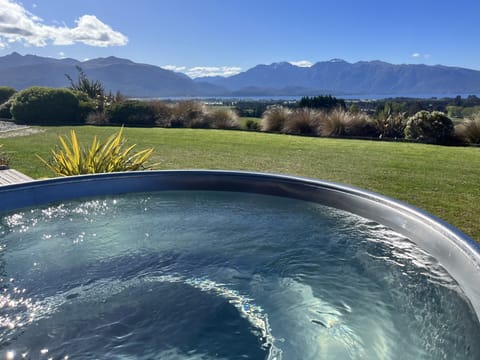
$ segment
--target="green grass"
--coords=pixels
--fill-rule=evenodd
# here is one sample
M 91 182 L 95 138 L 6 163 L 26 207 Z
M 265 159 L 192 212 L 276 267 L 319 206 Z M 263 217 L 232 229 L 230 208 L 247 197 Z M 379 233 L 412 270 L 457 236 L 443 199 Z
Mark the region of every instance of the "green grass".
M 447 147 L 419 144 L 302 137 L 238 131 L 179 129 L 139 129 L 125 128 L 125 137 L 129 144 L 137 143 L 137 149 L 155 147 L 152 162 L 161 161 L 161 169 L 235 169 L 289 174 L 328 180 L 356 186 L 396 198 L 428 211 L 452 224 L 480 242 L 480 148 Z M 68 134 L 70 127 L 50 127 L 43 133 L 22 137 L 0 139 L 5 151 L 13 158 L 11 166 L 34 178 L 54 176 L 37 160 L 35 153 L 47 159 L 50 150 L 58 143 L 57 136 Z M 81 142 L 89 144 L 95 134 L 103 138 L 117 130 L 111 127 L 74 127 Z
M 241 117 L 239 118 L 240 128 L 246 130 L 247 130 L 247 125 L 245 124 L 249 121 L 253 121 L 258 124 L 259 128 L 260 126 L 261 120 L 260 118 L 252 117 Z

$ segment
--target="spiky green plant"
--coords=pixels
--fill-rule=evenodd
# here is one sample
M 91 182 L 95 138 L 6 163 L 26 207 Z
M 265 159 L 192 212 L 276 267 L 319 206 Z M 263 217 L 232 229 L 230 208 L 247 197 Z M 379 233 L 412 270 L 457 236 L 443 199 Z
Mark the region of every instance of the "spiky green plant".
M 105 96 L 105 90 L 104 86 L 100 81 L 96 80 L 90 80 L 86 75 L 81 67 L 77 66 L 76 67 L 78 74 L 78 78 L 76 82 L 72 79 L 70 75 L 65 74 L 70 83 L 69 89 L 79 91 L 86 94 L 89 98 L 94 99 Z
M 61 136 L 59 136 L 61 147 L 53 150 L 51 158 L 47 161 L 38 155 L 37 156 L 44 164 L 58 176 L 65 176 L 124 171 L 131 171 L 149 169 L 159 164 L 146 165 L 146 163 L 153 153 L 153 148 L 146 149 L 135 153 L 133 151 L 136 145 L 131 145 L 125 148 L 125 141 L 123 138 L 123 126 L 117 134 L 110 135 L 102 144 L 95 135 L 91 145 L 87 148 L 82 147 L 77 138 L 75 131 L 71 129 L 70 139 L 66 140 Z

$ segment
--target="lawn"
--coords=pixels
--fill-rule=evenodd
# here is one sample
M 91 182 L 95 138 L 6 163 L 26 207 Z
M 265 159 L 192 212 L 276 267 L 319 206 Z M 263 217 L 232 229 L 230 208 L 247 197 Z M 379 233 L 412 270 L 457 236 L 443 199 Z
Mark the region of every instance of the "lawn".
M 428 211 L 452 224 L 480 242 L 480 148 L 434 146 L 421 144 L 302 137 L 251 132 L 189 129 L 140 129 L 126 128 L 125 136 L 129 144 L 136 143 L 139 149 L 154 147 L 155 151 L 152 162 L 161 161 L 161 169 L 234 169 L 289 174 L 327 180 L 352 185 L 393 197 Z M 47 158 L 51 148 L 58 144 L 57 135 L 68 135 L 70 127 L 47 127 L 45 132 L 28 136 L 0 139 L 6 151 L 13 157 L 11 166 L 34 178 L 51 177 L 51 173 L 40 163 L 35 154 Z M 104 139 L 117 128 L 84 126 L 75 128 L 78 136 L 82 142 L 90 142 L 95 134 Z

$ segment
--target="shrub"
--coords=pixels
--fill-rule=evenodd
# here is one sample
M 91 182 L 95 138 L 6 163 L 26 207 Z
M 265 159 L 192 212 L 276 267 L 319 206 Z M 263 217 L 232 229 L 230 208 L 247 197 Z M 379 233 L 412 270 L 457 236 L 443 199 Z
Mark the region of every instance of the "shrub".
M 12 119 L 11 108 L 13 101 L 13 97 L 7 101 L 0 105 L 0 118 L 8 119 Z
M 228 108 L 218 108 L 207 112 L 204 117 L 206 122 L 211 128 L 222 129 L 234 129 L 239 128 L 239 123 L 237 114 L 232 110 Z
M 271 108 L 264 112 L 261 123 L 261 127 L 262 131 L 273 132 L 279 132 L 283 131 L 284 125 L 292 111 L 284 107 L 280 107 L 276 106 Z
M 379 134 L 377 127 L 374 121 L 366 114 L 362 112 L 354 113 L 346 112 L 347 116 L 346 117 L 348 120 L 346 126 L 346 135 L 354 137 L 377 137 Z
M 258 120 L 249 118 L 245 121 L 245 125 L 244 125 L 247 130 L 257 131 L 260 130 L 260 125 Z
M 455 136 L 465 143 L 472 144 L 480 144 L 480 113 L 476 114 L 474 118 L 466 120 L 460 124 L 456 125 L 454 129 Z
M 416 140 L 427 143 L 436 144 L 446 144 L 452 140 L 454 127 L 452 121 L 443 113 L 438 111 L 430 112 L 424 110 L 417 112 L 414 116 L 409 117 L 405 129 L 405 138 L 407 139 Z
M 95 136 L 89 148 L 82 147 L 77 139 L 75 131 L 71 129 L 71 135 L 68 142 L 61 136 L 58 137 L 61 144 L 61 149 L 52 150 L 52 156 L 48 162 L 37 155 L 38 158 L 51 170 L 58 176 L 67 176 L 85 174 L 125 171 L 130 171 L 150 168 L 159 164 L 145 165 L 146 161 L 150 158 L 153 152 L 153 148 L 146 149 L 133 154 L 134 145 L 125 148 L 125 142 L 123 138 L 123 126 L 118 133 L 110 136 L 106 141 L 101 144 Z
M 172 107 L 172 111 L 170 123 L 171 127 L 179 128 L 190 127 L 201 127 L 201 124 L 204 124 L 205 107 L 201 103 L 194 101 L 182 101 L 177 103 Z
M 62 124 L 78 122 L 78 110 L 79 102 L 75 95 L 68 89 L 60 89 L 41 87 L 32 87 L 19 92 L 14 96 L 10 111 L 17 122 L 29 124 Z
M 109 120 L 107 116 L 104 112 L 100 112 L 96 111 L 88 114 L 87 119 L 86 117 L 85 123 L 89 125 L 107 125 L 109 124 Z
M 81 123 L 86 123 L 87 118 L 88 119 L 89 115 L 96 112 L 96 103 L 90 100 L 88 101 L 79 101 L 78 108 L 77 116 L 77 120 Z
M 137 126 L 151 126 L 155 124 L 155 115 L 153 110 L 147 102 L 135 100 L 129 100 L 113 104 L 107 109 L 106 113 L 110 123 L 115 124 L 121 124 Z
M 0 105 L 4 103 L 10 99 L 16 92 L 17 91 L 13 88 L 8 86 L 0 86 Z
M 403 138 L 406 124 L 406 119 L 405 117 L 406 113 L 398 113 L 394 114 L 390 113 L 382 113 L 376 118 L 375 123 L 380 138 Z
M 285 120 L 282 132 L 289 134 L 310 135 L 314 136 L 318 135 L 318 131 L 320 120 L 321 113 L 318 111 L 306 108 L 297 109 L 290 113 L 286 120 Z
M 338 109 L 336 109 L 321 117 L 319 125 L 319 134 L 322 136 L 332 137 L 345 136 L 347 133 L 347 128 L 349 120 L 348 112 Z
M 150 106 L 154 114 L 155 124 L 161 127 L 170 127 L 170 125 L 172 114 L 172 109 L 166 102 L 158 100 L 148 101 L 149 106 Z

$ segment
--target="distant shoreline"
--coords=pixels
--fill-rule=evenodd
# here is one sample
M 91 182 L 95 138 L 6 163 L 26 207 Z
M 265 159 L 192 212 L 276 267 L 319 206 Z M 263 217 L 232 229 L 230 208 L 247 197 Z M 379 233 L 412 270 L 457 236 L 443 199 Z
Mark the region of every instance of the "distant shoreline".
M 349 100 L 354 100 L 365 101 L 374 100 L 397 99 L 407 98 L 410 99 L 453 99 L 459 96 L 466 98 L 469 96 L 476 96 L 480 98 L 480 93 L 466 94 L 460 94 L 447 93 L 443 94 L 343 94 L 330 94 L 338 98 Z M 287 95 L 283 96 L 169 96 L 145 98 L 134 98 L 141 100 L 172 100 L 176 101 L 183 100 L 205 100 L 212 101 L 216 100 L 227 101 L 288 101 L 299 101 L 303 96 Z M 328 94 L 317 94 L 320 95 L 330 95 Z

